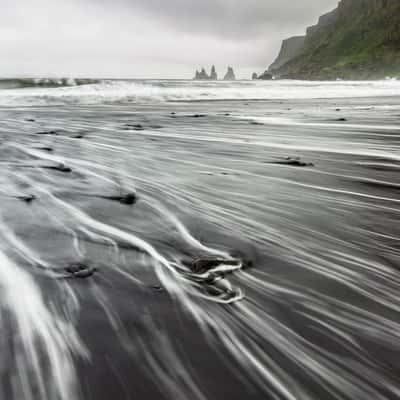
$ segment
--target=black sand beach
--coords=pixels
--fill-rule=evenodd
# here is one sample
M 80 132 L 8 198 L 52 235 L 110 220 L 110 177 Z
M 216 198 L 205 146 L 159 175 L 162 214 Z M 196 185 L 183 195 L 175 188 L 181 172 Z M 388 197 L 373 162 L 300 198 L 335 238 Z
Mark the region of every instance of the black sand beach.
M 400 97 L 348 98 L 327 99 L 118 102 L 91 104 L 8 105 L 0 107 L 0 184 L 1 220 L 0 271 L 2 379 L 0 399 L 65 400 L 191 399 L 390 400 L 400 398 L 400 257 L 398 216 L 400 209 Z

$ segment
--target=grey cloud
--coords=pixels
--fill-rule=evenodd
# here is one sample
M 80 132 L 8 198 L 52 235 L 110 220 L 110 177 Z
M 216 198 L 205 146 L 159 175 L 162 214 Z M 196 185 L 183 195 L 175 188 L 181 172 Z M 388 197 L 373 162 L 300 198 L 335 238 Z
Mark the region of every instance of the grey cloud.
M 167 0 L 35 0 L 2 0 L 2 12 L 0 16 L 0 75 L 58 75 L 128 77 L 191 77 L 193 70 L 202 65 L 216 64 L 221 74 L 228 64 L 234 64 L 239 76 L 248 77 L 252 71 L 259 71 L 266 67 L 275 57 L 283 38 L 304 32 L 306 26 L 314 23 L 319 15 L 335 6 L 338 0 L 305 0 L 296 2 L 292 0 Z

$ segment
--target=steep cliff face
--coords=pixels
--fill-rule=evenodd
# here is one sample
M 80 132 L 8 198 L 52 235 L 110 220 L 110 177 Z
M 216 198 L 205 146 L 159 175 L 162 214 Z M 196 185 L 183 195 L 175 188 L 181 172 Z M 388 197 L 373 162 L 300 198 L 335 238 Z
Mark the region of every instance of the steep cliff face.
M 270 72 L 271 71 L 277 70 L 289 61 L 299 55 L 304 46 L 305 40 L 305 36 L 297 36 L 284 40 L 281 47 L 280 52 L 277 58 L 274 62 L 269 68 Z
M 306 38 L 308 41 L 324 31 L 331 29 L 334 29 L 335 23 L 337 22 L 339 13 L 337 8 L 334 10 L 325 14 L 320 17 L 317 24 L 313 26 L 307 28 L 306 33 Z
M 389 76 L 400 76 L 400 0 L 342 0 L 336 9 L 320 18 L 318 24 L 312 27 L 308 28 L 303 47 L 298 54 L 274 70 L 276 76 L 300 79 L 379 79 Z

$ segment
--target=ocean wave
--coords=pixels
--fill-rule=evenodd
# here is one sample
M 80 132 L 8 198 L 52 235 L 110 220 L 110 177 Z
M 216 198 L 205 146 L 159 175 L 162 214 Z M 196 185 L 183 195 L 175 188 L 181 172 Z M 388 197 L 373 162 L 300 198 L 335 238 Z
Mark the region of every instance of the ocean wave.
M 69 87 L 98 83 L 100 80 L 88 79 L 60 78 L 16 78 L 14 79 L 0 79 L 0 90 L 14 89 L 33 88 L 46 88 Z
M 104 80 L 100 81 L 82 80 L 16 80 L 0 81 L 0 86 L 5 90 L 0 90 L 0 106 L 29 105 L 78 104 L 89 104 L 161 102 L 172 102 L 256 100 L 312 99 L 325 98 L 351 98 L 395 96 L 400 95 L 400 82 L 391 80 L 354 82 L 348 81 L 320 82 L 292 81 L 288 80 L 276 81 L 198 82 L 186 80 L 177 81 L 159 80 Z M 21 86 L 15 87 L 15 81 Z M 10 87 L 6 88 L 6 81 Z

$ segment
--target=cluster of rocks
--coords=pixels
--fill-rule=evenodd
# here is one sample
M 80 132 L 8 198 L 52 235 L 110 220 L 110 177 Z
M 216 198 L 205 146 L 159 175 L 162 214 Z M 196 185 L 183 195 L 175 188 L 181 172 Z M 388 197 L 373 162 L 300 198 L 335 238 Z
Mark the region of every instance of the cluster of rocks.
M 211 68 L 210 74 L 208 75 L 205 69 L 206 68 L 201 68 L 201 70 L 200 71 L 196 70 L 194 80 L 218 80 L 218 75 L 215 68 L 214 64 Z M 236 77 L 233 68 L 229 66 L 225 75 L 223 79 L 226 80 L 232 81 L 236 79 Z
M 206 71 L 204 67 L 199 70 L 197 70 L 193 79 L 196 80 L 203 80 L 214 81 L 218 80 L 218 75 L 214 64 L 211 68 L 210 75 Z M 272 80 L 274 77 L 269 71 L 265 71 L 259 75 L 257 73 L 253 73 L 252 78 L 254 80 Z M 236 76 L 234 70 L 231 66 L 228 66 L 226 74 L 224 76 L 223 80 L 228 81 L 236 81 Z
M 257 73 L 253 73 L 252 76 L 252 80 L 271 80 L 273 79 L 273 75 L 267 71 L 266 71 L 259 75 Z

